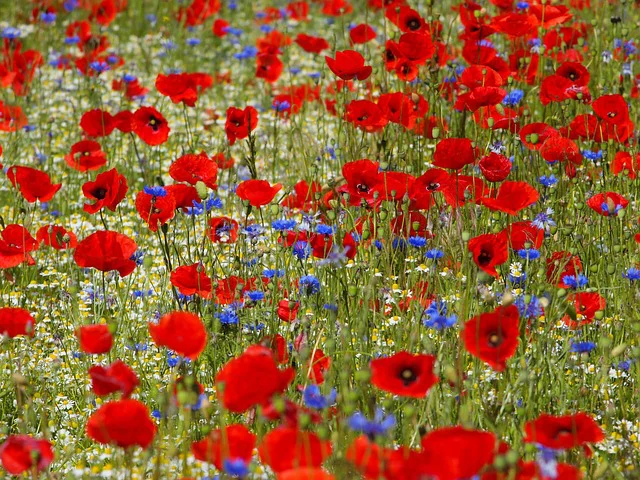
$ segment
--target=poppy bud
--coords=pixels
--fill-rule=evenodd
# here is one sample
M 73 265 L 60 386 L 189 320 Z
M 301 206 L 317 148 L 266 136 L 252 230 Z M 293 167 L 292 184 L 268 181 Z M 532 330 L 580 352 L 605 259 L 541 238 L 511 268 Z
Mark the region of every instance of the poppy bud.
M 205 200 L 208 198 L 209 194 L 206 184 L 202 181 L 200 180 L 196 182 L 195 187 L 199 197 L 201 200 Z

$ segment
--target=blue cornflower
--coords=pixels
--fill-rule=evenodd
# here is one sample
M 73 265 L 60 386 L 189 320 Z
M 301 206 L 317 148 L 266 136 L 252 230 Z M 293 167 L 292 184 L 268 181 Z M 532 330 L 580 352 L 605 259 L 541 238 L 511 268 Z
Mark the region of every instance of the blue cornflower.
M 554 185 L 558 182 L 558 179 L 552 174 L 549 176 L 542 176 L 538 178 L 539 183 L 543 185 L 544 187 L 548 188 Z
M 397 237 L 393 239 L 392 244 L 392 248 L 395 249 L 402 250 L 406 249 L 407 243 L 408 242 L 404 239 L 399 237 Z
M 145 186 L 143 190 L 146 193 L 155 197 L 164 197 L 167 195 L 167 191 L 164 187 L 160 186 Z
M 619 212 L 619 211 L 623 209 L 623 207 L 621 204 L 617 204 L 614 206 L 614 210 L 612 212 L 611 210 L 608 203 L 604 201 L 601 205 L 601 207 L 602 213 L 606 214 L 609 216 L 617 216 Z
M 369 420 L 365 415 L 360 412 L 354 413 L 348 420 L 349 426 L 352 430 L 362 432 L 369 436 L 381 435 L 384 434 L 395 427 L 396 423 L 395 417 L 392 414 L 386 415 L 382 409 L 378 408 L 376 412 L 373 420 Z
M 596 348 L 596 343 L 587 341 L 577 342 L 573 342 L 572 340 L 570 350 L 575 353 L 589 353 Z
M 350 247 L 341 248 L 334 244 L 331 249 L 323 260 L 318 261 L 318 265 L 340 265 L 347 260 L 347 251 Z
M 626 360 L 618 363 L 617 368 L 620 370 L 627 371 L 630 369 L 631 363 L 631 362 Z
M 74 45 L 80 42 L 80 40 L 79 36 L 71 36 L 69 37 L 65 37 L 64 42 L 65 44 L 70 45 Z
M 19 38 L 21 36 L 21 32 L 18 28 L 12 27 L 5 27 L 2 32 L 2 36 L 3 38 L 11 40 Z
M 438 249 L 430 249 L 425 253 L 425 257 L 429 259 L 436 260 L 440 259 L 444 257 L 444 252 Z
M 129 259 L 135 261 L 138 266 L 142 265 L 143 263 L 143 259 L 145 254 L 144 251 L 140 250 L 136 250 L 132 256 Z
M 286 272 L 282 269 L 266 269 L 262 271 L 262 276 L 269 279 L 272 278 L 279 278 L 284 276 Z
M 525 283 L 527 278 L 526 273 L 525 274 L 524 272 L 517 276 L 510 273 L 509 276 L 509 280 L 512 284 L 517 285 L 521 285 Z
M 594 161 L 598 160 L 602 158 L 603 154 L 602 150 L 596 151 L 598 152 L 588 150 L 584 150 L 583 149 L 582 154 L 584 158 L 589 160 Z
M 535 260 L 539 258 L 540 258 L 540 252 L 536 249 L 521 249 L 517 251 L 517 252 L 520 257 L 527 260 Z
M 272 106 L 272 108 L 278 112 L 288 111 L 291 107 L 291 103 L 290 102 L 286 100 L 281 100 L 283 101 L 275 101 Z
M 333 227 L 323 224 L 318 224 L 316 227 L 316 231 L 318 234 L 327 235 L 333 235 L 334 231 Z
M 257 54 L 257 48 L 253 46 L 245 46 L 242 51 L 233 55 L 235 59 L 241 60 L 255 57 Z
M 260 30 L 264 33 L 270 33 L 274 29 L 273 27 L 269 25 L 264 24 L 260 26 Z
M 453 314 L 451 315 L 447 315 L 447 305 L 442 301 L 434 300 L 424 312 L 425 318 L 422 323 L 427 327 L 440 330 L 454 326 L 457 322 L 457 315 Z
M 243 30 L 242 29 L 229 26 L 228 26 L 224 28 L 223 31 L 229 34 L 234 36 L 239 37 L 243 34 Z
M 251 291 L 245 292 L 245 296 L 249 298 L 249 300 L 253 302 L 257 302 L 264 299 L 265 295 L 263 291 L 257 290 L 253 291 Z
M 248 475 L 249 471 L 247 463 L 241 458 L 237 458 L 231 459 L 228 458 L 223 461 L 223 471 L 228 475 L 235 477 L 245 477 Z
M 552 449 L 541 446 L 543 445 L 538 445 L 539 450 L 537 455 L 536 462 L 539 468 L 541 476 L 548 478 L 554 479 L 558 477 L 557 468 L 557 459 L 556 461 L 557 450 Z
M 167 363 L 170 368 L 173 368 L 179 364 L 181 360 L 180 356 L 170 351 L 167 351 Z
M 335 402 L 337 394 L 335 389 L 331 389 L 330 393 L 326 396 L 322 395 L 318 386 L 314 384 L 309 384 L 305 389 L 303 395 L 303 399 L 306 406 L 312 408 L 320 410 L 324 409 L 331 405 Z
M 324 304 L 323 307 L 324 309 L 333 312 L 337 312 L 338 310 L 338 306 L 334 304 L 332 304 L 326 303 L 328 304 Z
M 135 81 L 137 78 L 136 76 L 126 73 L 128 74 L 124 74 L 122 78 L 123 82 L 127 83 L 131 83 Z
M 537 227 L 539 229 L 544 230 L 549 227 L 555 226 L 556 225 L 555 221 L 550 217 L 554 212 L 552 208 L 547 208 L 545 212 L 540 212 L 542 213 L 537 214 L 533 221 L 531 222 L 533 226 Z
M 297 224 L 296 220 L 290 219 L 281 219 L 277 220 L 274 220 L 271 225 L 274 230 L 279 231 L 291 230 L 295 228 Z
M 426 238 L 417 236 L 410 236 L 408 240 L 409 245 L 410 245 L 415 248 L 421 248 L 425 246 L 427 242 Z
M 374 242 L 374 246 L 379 250 L 382 250 L 383 248 L 383 243 L 378 239 L 377 238 Z
M 42 12 L 40 17 L 44 24 L 51 24 L 55 22 L 56 18 L 56 14 L 52 12 Z
M 263 226 L 259 224 L 251 224 L 241 230 L 241 233 L 247 235 L 250 239 L 254 239 L 259 237 L 264 231 L 265 230 Z
M 94 61 L 89 64 L 90 68 L 99 74 L 109 70 L 110 68 L 108 64 L 106 62 L 102 61 Z
M 562 281 L 568 288 L 575 289 L 580 288 L 588 284 L 588 278 L 582 274 L 578 274 L 577 276 L 573 275 L 569 275 L 562 277 Z
M 518 309 L 520 316 L 527 318 L 537 318 L 542 315 L 542 309 L 539 301 L 536 296 L 532 296 L 528 304 L 525 303 L 525 298 L 523 294 L 515 299 L 514 303 Z
M 623 272 L 623 277 L 628 279 L 631 281 L 635 281 L 640 280 L 640 269 L 634 268 L 636 267 L 630 267 L 624 274 Z
M 521 1 L 516 4 L 516 7 L 521 10 L 525 10 L 529 8 L 529 3 L 524 1 Z
M 306 241 L 298 241 L 294 243 L 292 250 L 293 255 L 302 260 L 308 258 L 311 252 L 311 249 L 309 245 Z
M 502 102 L 505 106 L 516 106 L 521 102 L 524 97 L 524 92 L 519 89 L 514 89 L 506 95 Z
M 64 9 L 68 12 L 72 12 L 74 9 L 78 7 L 78 0 L 65 0 L 64 4 L 63 5 Z
M 145 351 L 148 349 L 148 345 L 145 343 L 137 343 L 133 345 L 127 345 L 126 348 L 130 350 L 132 350 L 136 352 Z
M 306 275 L 299 278 L 299 293 L 302 295 L 310 295 L 315 294 L 319 292 L 321 287 L 320 282 L 316 276 L 312 275 Z
M 215 314 L 215 317 L 219 320 L 221 324 L 226 325 L 233 325 L 238 324 L 239 320 L 238 316 L 234 308 L 229 306 L 225 306 L 221 312 Z

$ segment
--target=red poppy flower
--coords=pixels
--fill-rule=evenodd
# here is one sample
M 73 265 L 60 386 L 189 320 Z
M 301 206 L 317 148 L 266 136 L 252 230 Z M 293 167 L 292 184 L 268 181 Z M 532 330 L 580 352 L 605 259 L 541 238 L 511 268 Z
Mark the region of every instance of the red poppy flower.
M 287 208 L 294 209 L 299 209 L 307 211 L 315 209 L 317 205 L 316 195 L 322 191 L 322 187 L 319 183 L 314 181 L 310 184 L 305 180 L 301 180 L 294 185 L 294 188 L 292 193 L 283 199 L 281 205 Z
M 553 162 L 557 161 L 561 162 L 565 162 L 577 165 L 582 164 L 583 157 L 577 144 L 573 140 L 557 135 L 555 135 L 548 138 L 540 148 L 540 155 L 548 162 Z
M 634 180 L 640 171 L 640 153 L 636 154 L 633 158 L 630 152 L 617 152 L 611 163 L 610 171 L 617 176 L 624 171 L 626 171 L 629 179 Z
M 379 479 L 381 475 L 384 464 L 385 457 L 385 453 L 383 449 L 364 435 L 359 435 L 347 448 L 345 457 L 362 475 L 365 479 Z
M 27 202 L 32 203 L 37 201 L 44 202 L 49 202 L 60 189 L 63 184 L 52 184 L 51 179 L 47 173 L 33 168 L 20 166 L 10 166 L 7 172 L 7 176 L 13 186 L 18 189 Z
M 37 250 L 39 241 L 35 240 L 24 226 L 16 224 L 8 224 L 0 233 L 0 269 L 12 268 L 26 261 L 28 265 L 34 265 L 35 261 L 29 252 Z
M 199 154 L 187 154 L 182 156 L 173 162 L 169 169 L 170 176 L 176 181 L 189 183 L 191 185 L 195 185 L 199 181 L 203 182 L 206 186 L 212 189 L 217 189 L 216 181 L 217 177 L 218 167 L 217 163 L 211 159 L 203 152 Z
M 296 319 L 298 311 L 300 306 L 299 302 L 291 301 L 287 299 L 284 299 L 279 302 L 277 312 L 276 312 L 279 319 L 286 322 L 290 322 Z
M 307 369 L 309 380 L 315 384 L 320 385 L 324 383 L 324 378 L 326 373 L 329 369 L 331 364 L 331 359 L 320 349 L 315 349 L 308 363 Z
M 423 437 L 421 441 L 423 451 L 425 456 L 423 469 L 427 475 L 431 475 L 440 480 L 456 480 L 462 478 L 471 478 L 478 474 L 484 467 L 493 463 L 496 449 L 496 439 L 493 433 L 476 430 L 466 429 L 460 426 L 455 426 L 436 429 Z
M 182 356 L 195 360 L 206 347 L 207 335 L 204 325 L 198 315 L 188 312 L 177 311 L 162 316 L 157 324 L 149 323 L 149 330 L 152 338 L 157 346 L 164 346 L 174 351 Z
M 124 133 L 131 133 L 133 130 L 133 112 L 129 111 L 119 111 L 113 118 L 113 123 L 117 129 Z
M 271 203 L 275 196 L 281 189 L 282 185 L 278 183 L 271 186 L 268 181 L 251 179 L 252 180 L 246 180 L 239 184 L 236 190 L 236 195 L 243 200 L 244 200 L 254 207 L 261 207 Z
M 249 106 L 244 109 L 239 109 L 235 107 L 229 107 L 226 112 L 225 132 L 230 145 L 235 144 L 236 140 L 247 138 L 250 134 L 258 126 L 258 112 L 254 107 Z
M 529 222 L 525 221 L 521 222 L 517 222 L 509 224 L 508 231 L 510 249 L 517 250 L 526 249 L 526 244 L 527 242 L 531 244 L 530 248 L 539 249 L 543 243 L 544 237 L 544 230 L 536 227 Z
M 54 454 L 52 445 L 48 440 L 42 439 L 36 439 L 28 435 L 10 435 L 0 447 L 0 462 L 5 471 L 12 475 L 33 474 L 37 476 L 36 472 L 40 472 L 48 468 L 54 458 Z
M 506 156 L 492 151 L 489 155 L 482 157 L 479 163 L 479 167 L 486 180 L 490 182 L 501 182 L 507 178 L 512 168 L 512 164 Z
M 191 451 L 195 458 L 201 461 L 211 463 L 215 465 L 217 469 L 222 470 L 223 466 L 225 460 L 230 459 L 234 460 L 240 459 L 248 464 L 251 460 L 256 441 L 256 436 L 249 431 L 246 426 L 239 424 L 232 424 L 220 429 L 214 429 L 204 439 L 192 443 L 191 447 Z
M 477 200 L 477 203 L 485 206 L 493 211 L 499 211 L 507 213 L 511 215 L 516 215 L 522 210 L 537 202 L 539 198 L 539 194 L 535 188 L 526 182 L 505 181 L 498 189 L 496 197 L 483 197 Z
M 409 60 L 417 65 L 422 65 L 435 54 L 436 49 L 430 36 L 419 32 L 410 32 L 402 34 L 398 42 L 390 41 L 386 44 L 396 58 Z
M 470 139 L 466 138 L 447 138 L 439 141 L 435 149 L 433 166 L 449 169 L 458 170 L 462 169 L 465 165 L 472 164 L 476 161 L 478 151 L 473 147 Z
M 585 87 L 589 84 L 590 74 L 587 68 L 580 63 L 574 62 L 565 62 L 556 69 L 556 74 L 571 81 L 576 85 Z
M 34 329 L 35 321 L 31 314 L 26 310 L 22 308 L 12 307 L 4 307 L 0 309 L 0 335 L 6 335 L 11 338 L 21 335 L 27 335 L 32 337 L 34 334 Z
M 502 264 L 508 260 L 508 239 L 507 232 L 504 230 L 496 234 L 485 234 L 472 238 L 468 243 L 468 250 L 472 253 L 474 261 L 478 267 L 487 273 L 497 278 L 498 274 L 495 267 Z
M 534 150 L 540 150 L 548 138 L 559 135 L 558 131 L 545 123 L 539 122 L 534 123 L 531 123 L 524 126 L 520 129 L 519 135 L 522 142 L 527 148 Z
M 176 205 L 175 197 L 167 190 L 163 188 L 157 192 L 159 194 L 142 191 L 137 194 L 135 203 L 137 212 L 144 221 L 148 224 L 151 231 L 156 232 L 158 227 L 165 224 L 174 217 Z
M 519 312 L 515 305 L 497 307 L 493 312 L 484 313 L 467 321 L 461 334 L 465 347 L 470 354 L 482 360 L 498 371 L 506 369 L 506 360 L 510 359 L 515 353 L 519 343 Z
M 72 146 L 70 154 L 65 156 L 65 160 L 67 164 L 74 169 L 82 172 L 96 170 L 107 164 L 106 154 L 103 152 L 99 143 L 94 141 L 85 140 L 76 143 Z
M 271 468 L 276 473 L 299 467 L 319 467 L 332 454 L 332 446 L 329 441 L 320 439 L 314 432 L 302 431 L 296 428 L 281 427 L 273 430 L 266 434 L 258 448 L 260 460 Z
M 576 317 L 574 321 L 569 315 L 565 315 L 563 318 L 564 323 L 573 328 L 578 328 L 584 325 L 592 323 L 594 320 L 596 312 L 604 310 L 606 306 L 606 299 L 597 292 L 579 292 L 568 297 L 568 301 L 572 303 L 575 309 Z
M 103 26 L 108 26 L 115 18 L 118 12 L 115 5 L 114 0 L 102 0 L 102 1 L 93 5 L 91 12 L 90 19 L 95 20 L 99 24 Z
M 280 77 L 284 67 L 284 63 L 280 59 L 277 54 L 261 53 L 256 56 L 256 78 L 261 78 L 271 83 L 276 82 Z
M 146 96 L 150 89 L 144 87 L 136 77 L 135 79 L 127 81 L 115 79 L 112 82 L 112 90 L 116 91 L 120 91 L 124 92 L 125 97 L 130 100 L 134 100 L 142 98 Z
M 355 100 L 347 103 L 345 114 L 345 119 L 356 127 L 361 129 L 370 133 L 377 132 L 383 129 L 387 125 L 388 120 L 381 108 L 375 103 L 368 100 Z
M 171 284 L 175 286 L 181 294 L 188 296 L 196 294 L 205 299 L 210 299 L 212 296 L 212 280 L 207 276 L 203 264 L 197 263 L 191 265 L 178 267 L 171 272 L 170 279 Z
M 547 279 L 550 283 L 555 284 L 560 288 L 567 288 L 568 286 L 564 283 L 563 278 L 566 276 L 575 276 L 581 272 L 582 272 L 582 264 L 579 256 L 573 255 L 569 252 L 563 251 L 556 251 L 546 261 L 547 270 L 546 273 Z
M 233 243 L 237 240 L 239 227 L 236 221 L 228 217 L 215 217 L 211 218 L 207 232 L 207 235 L 210 240 L 215 243 Z
M 93 392 L 98 396 L 105 396 L 115 392 L 121 392 L 124 398 L 128 398 L 139 383 L 138 378 L 133 370 L 126 364 L 120 360 L 117 360 L 106 368 L 100 365 L 95 365 L 89 368 L 88 372 L 91 378 Z
M 256 345 L 248 347 L 244 353 L 226 363 L 216 375 L 215 384 L 223 383 L 225 387 L 217 391 L 224 408 L 236 413 L 242 413 L 254 406 L 264 404 L 276 393 L 283 392 L 293 379 L 295 372 L 290 368 L 283 370 L 278 369 L 270 349 Z
M 346 0 L 323 0 L 323 7 L 321 11 L 322 14 L 335 17 L 345 15 L 351 13 L 353 10 L 353 6 Z
M 176 104 L 181 102 L 187 106 L 194 107 L 199 95 L 204 91 L 212 86 L 213 82 L 213 78 L 209 75 L 204 73 L 179 73 L 166 75 L 158 74 L 155 85 L 159 93 L 170 98 L 173 103 Z
M 619 211 L 627 207 L 630 202 L 620 194 L 613 192 L 606 192 L 597 194 L 589 198 L 586 202 L 587 206 L 588 206 L 597 213 L 604 216 L 618 216 Z
M 299 45 L 304 51 L 311 53 L 319 53 L 324 50 L 329 48 L 331 46 L 329 44 L 324 38 L 307 35 L 303 33 L 299 33 L 295 39 L 295 43 Z
M 396 395 L 418 398 L 424 398 L 431 387 L 438 381 L 438 377 L 433 374 L 433 367 L 436 360 L 434 356 L 421 354 L 413 355 L 404 351 L 400 351 L 391 356 L 371 360 L 371 383 L 378 388 Z
M 385 16 L 404 33 L 411 32 L 418 32 L 429 33 L 429 24 L 422 18 L 418 12 L 408 6 L 404 5 L 398 6 L 389 1 L 385 2 L 386 7 Z M 388 3 L 392 3 L 391 5 L 387 5 Z
M 101 354 L 109 352 L 113 344 L 113 337 L 108 325 L 100 324 L 94 325 L 86 325 L 78 327 L 75 332 L 80 344 L 81 351 L 88 354 Z
M 370 25 L 366 24 L 359 24 L 349 30 L 350 41 L 354 44 L 363 44 L 368 42 L 376 38 L 376 33 Z
M 92 137 L 101 137 L 110 135 L 116 127 L 116 123 L 113 116 L 108 112 L 98 109 L 94 109 L 84 113 L 81 118 L 80 122 L 80 126 L 87 136 Z
M 134 112 L 131 120 L 132 130 L 142 141 L 151 146 L 156 146 L 165 142 L 168 138 L 170 131 L 168 123 L 161 113 L 153 107 L 141 107 Z
M 124 198 L 128 190 L 126 177 L 122 175 L 114 168 L 105 172 L 98 174 L 95 181 L 88 181 L 83 184 L 82 189 L 84 196 L 90 200 L 95 201 L 93 204 L 85 204 L 83 208 L 85 212 L 92 214 L 96 213 L 105 207 L 114 212 L 116 207 Z
M 593 111 L 601 119 L 611 124 L 620 125 L 629 121 L 629 111 L 628 106 L 622 95 L 616 94 L 612 94 L 610 95 L 604 95 L 595 100 L 592 104 Z
M 117 270 L 121 277 L 126 276 L 133 272 L 136 266 L 136 262 L 131 259 L 137 248 L 136 242 L 123 234 L 112 231 L 97 231 L 79 242 L 74 254 L 74 259 L 79 267 L 92 268 L 105 272 L 113 270 Z
M 265 336 L 259 344 L 270 349 L 276 361 L 279 365 L 283 365 L 289 362 L 289 357 L 288 346 L 284 337 L 278 333 L 274 336 Z
M 337 76 L 343 80 L 350 80 L 357 79 L 362 81 L 368 78 L 372 72 L 372 66 L 366 66 L 364 57 L 358 52 L 351 50 L 345 50 L 343 51 L 337 51 L 335 55 L 335 59 L 328 56 L 325 56 L 326 63 L 331 71 Z
M 587 448 L 589 443 L 597 443 L 605 439 L 605 435 L 601 428 L 595 420 L 586 413 L 580 412 L 578 414 L 555 416 L 547 414 L 542 414 L 535 420 L 528 422 L 525 426 L 525 442 L 532 443 L 536 443 L 548 448 L 555 449 L 570 449 L 579 446 Z
M 89 417 L 86 427 L 87 436 L 95 441 L 104 444 L 114 444 L 120 447 L 126 448 L 136 445 L 146 449 L 153 441 L 157 428 L 150 417 L 148 409 L 144 404 L 136 400 L 128 399 L 107 402 Z
M 44 242 L 44 244 L 58 250 L 62 250 L 72 248 L 76 248 L 78 243 L 76 235 L 72 232 L 65 229 L 64 227 L 55 225 L 45 225 L 38 230 L 36 234 L 36 240 L 40 243 Z
M 335 480 L 335 476 L 319 468 L 296 468 L 276 473 L 276 480 Z

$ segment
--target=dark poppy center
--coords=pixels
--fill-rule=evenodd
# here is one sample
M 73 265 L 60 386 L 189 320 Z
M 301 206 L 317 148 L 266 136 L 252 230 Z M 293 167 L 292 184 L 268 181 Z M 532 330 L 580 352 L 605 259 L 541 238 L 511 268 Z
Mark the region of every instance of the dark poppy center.
M 574 432 L 569 428 L 565 427 L 562 427 L 557 430 L 556 431 L 553 436 L 554 439 L 557 439 L 562 436 L 569 435 L 573 435 Z
M 92 193 L 92 194 L 95 198 L 100 199 L 100 200 L 105 198 L 107 191 L 105 188 L 100 187 L 100 188 L 95 189 Z
M 387 61 L 390 62 L 395 60 L 395 56 L 391 50 L 389 49 L 388 48 L 385 52 L 385 56 Z
M 417 380 L 417 373 L 411 368 L 405 368 L 400 372 L 399 377 L 403 383 L 405 387 L 408 386 L 413 383 Z
M 485 250 L 482 250 L 479 255 L 478 258 L 478 263 L 483 266 L 489 264 L 491 260 L 491 254 Z
M 427 189 L 431 191 L 436 191 L 440 186 L 440 184 L 436 182 L 432 182 L 427 185 Z
M 491 347 L 496 347 L 500 346 L 503 342 L 504 338 L 501 333 L 497 332 L 493 332 L 495 333 L 491 333 L 488 337 L 488 342 Z
M 160 125 L 160 121 L 156 118 L 152 116 L 151 116 L 148 122 L 148 123 L 150 126 L 154 131 L 158 131 Z
M 411 18 L 406 24 L 409 29 L 413 31 L 414 31 L 419 29 L 421 25 L 420 21 L 416 18 Z
M 367 120 L 369 118 L 367 114 L 363 115 L 357 118 L 360 122 Z
M 568 75 L 571 80 L 575 80 L 577 77 L 576 73 L 574 72 L 572 72 Z
M 617 113 L 615 112 L 610 112 L 606 115 L 610 118 L 612 118 L 616 117 Z
M 365 184 L 359 183 L 358 185 L 357 183 L 356 189 L 360 192 L 364 193 L 368 193 L 369 191 L 369 187 Z

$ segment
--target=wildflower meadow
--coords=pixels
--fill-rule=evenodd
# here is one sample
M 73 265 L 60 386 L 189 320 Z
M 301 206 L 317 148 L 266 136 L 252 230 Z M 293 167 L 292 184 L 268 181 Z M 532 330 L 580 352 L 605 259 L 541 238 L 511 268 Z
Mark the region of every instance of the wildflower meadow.
M 0 0 L 0 478 L 50 479 L 505 480 L 640 479 L 640 0 Z

